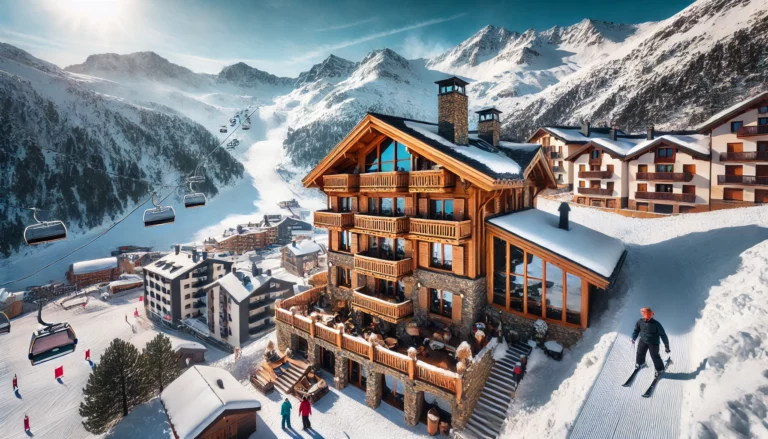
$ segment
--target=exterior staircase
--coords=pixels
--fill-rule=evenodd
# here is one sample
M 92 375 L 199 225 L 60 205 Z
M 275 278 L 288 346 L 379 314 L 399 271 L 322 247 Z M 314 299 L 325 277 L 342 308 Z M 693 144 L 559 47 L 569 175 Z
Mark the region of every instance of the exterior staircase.
M 519 343 L 508 346 L 507 352 L 503 358 L 496 360 L 471 417 L 466 427 L 459 435 L 466 439 L 496 439 L 500 434 L 516 389 L 513 372 L 515 365 L 523 355 L 529 356 L 532 350 L 530 345 Z
M 294 386 L 308 373 L 308 366 L 303 368 L 293 362 L 287 370 L 284 367 L 280 367 L 283 371 L 282 375 L 278 377 L 274 384 L 275 388 L 285 395 L 292 395 Z

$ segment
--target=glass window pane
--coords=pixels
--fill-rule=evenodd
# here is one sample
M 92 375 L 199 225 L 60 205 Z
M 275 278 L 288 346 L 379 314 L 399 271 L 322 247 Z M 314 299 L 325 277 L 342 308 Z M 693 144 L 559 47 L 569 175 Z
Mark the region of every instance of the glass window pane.
M 447 269 L 451 269 L 452 267 L 452 246 L 450 245 L 443 245 L 443 267 Z
M 391 260 L 394 259 L 394 244 L 392 238 L 386 238 L 382 240 L 381 245 L 381 249 L 380 253 L 382 258 Z
M 394 162 L 382 162 L 380 168 L 380 172 L 391 172 L 395 170 L 394 167 Z
M 527 273 L 529 278 L 534 278 L 541 279 L 543 274 L 543 261 L 538 257 L 530 253 L 528 255 Z
M 435 289 L 429 289 L 430 301 L 430 312 L 438 314 L 440 313 L 440 291 Z
M 582 286 L 582 282 L 580 277 L 567 273 L 566 276 L 566 321 L 575 324 L 580 324 L 581 320 L 581 308 Z
M 378 215 L 379 213 L 379 199 L 377 198 L 369 198 L 368 203 L 368 213 L 374 215 Z
M 506 306 L 506 267 L 507 263 L 506 258 L 506 241 L 494 236 L 493 241 L 493 303 L 502 306 Z
M 397 296 L 398 302 L 404 302 L 405 300 L 405 286 L 403 281 L 399 280 L 398 282 L 397 280 Z
M 453 200 L 445 200 L 443 204 L 444 214 L 444 220 L 454 220 L 454 204 Z
M 452 317 L 452 296 L 453 296 L 451 292 L 444 291 L 443 294 L 443 302 L 442 315 L 448 317 Z
M 520 275 L 524 275 L 524 254 L 523 250 L 511 244 L 510 249 L 510 273 L 516 273 Z
M 396 151 L 397 157 L 396 157 L 398 161 L 405 160 L 410 160 L 411 156 L 409 152 L 407 150 L 406 145 L 403 144 L 398 142 L 397 144 L 396 142 Z
M 563 298 L 563 270 L 553 264 L 547 263 L 546 268 L 546 303 L 547 309 L 546 314 L 548 318 L 556 320 L 562 320 Z
M 410 159 L 407 159 L 403 160 L 398 160 L 397 163 L 397 169 L 395 170 L 402 172 L 410 172 L 411 170 L 411 163 Z
M 542 296 L 542 280 L 533 280 L 529 279 L 527 289 L 527 308 L 528 314 L 536 316 L 542 316 L 542 306 L 541 302 Z
M 405 240 L 403 239 L 397 239 L 395 240 L 396 248 L 396 258 L 397 260 L 401 260 L 405 258 Z
M 441 246 L 438 244 L 431 244 L 431 249 L 432 265 L 436 266 L 440 266 L 442 258 L 441 251 Z
M 369 236 L 369 243 L 368 248 L 369 252 L 372 252 L 372 254 L 377 254 L 378 246 L 378 238 L 373 236 Z
M 447 92 L 452 92 L 453 90 L 453 86 L 451 85 L 452 86 L 447 86 L 446 89 Z
M 377 152 L 374 148 L 374 150 L 366 156 L 366 172 L 378 172 L 378 167 L 379 161 L 377 156 Z
M 443 214 L 443 204 L 442 200 L 430 200 L 430 208 L 432 215 L 432 219 L 441 219 Z
M 524 282 L 524 276 L 518 275 L 510 274 L 510 309 L 520 312 L 523 312 Z
M 395 216 L 405 216 L 405 198 L 396 198 L 395 201 L 396 202 L 395 207 Z
M 394 212 L 393 199 L 391 198 L 382 198 L 381 201 L 381 215 L 386 216 L 393 216 Z
M 391 162 L 395 160 L 395 147 L 394 143 L 391 139 L 387 139 L 381 143 L 380 148 L 380 161 L 385 162 L 389 161 Z

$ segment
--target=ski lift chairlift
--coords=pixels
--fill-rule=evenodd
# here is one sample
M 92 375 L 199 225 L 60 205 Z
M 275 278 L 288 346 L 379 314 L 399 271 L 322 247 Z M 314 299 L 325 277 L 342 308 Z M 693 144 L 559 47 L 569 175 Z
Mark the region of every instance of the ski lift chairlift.
M 228 132 L 228 128 L 224 125 L 220 127 L 220 133 L 226 133 Z
M 43 326 L 32 334 L 29 349 L 28 358 L 33 366 L 71 353 L 75 351 L 78 340 L 73 328 L 67 323 L 48 323 L 42 320 L 42 313 L 43 301 L 38 301 L 37 305 L 38 309 L 38 322 Z
M 66 227 L 62 221 L 42 221 L 37 218 L 38 209 L 32 208 L 34 218 L 37 223 L 30 225 L 25 228 L 24 235 L 25 240 L 28 245 L 34 245 L 67 239 L 67 231 Z
M 172 206 L 160 206 L 158 202 L 156 202 L 156 193 L 152 192 L 152 202 L 155 207 L 150 209 L 145 210 L 143 218 L 145 227 L 149 227 L 162 225 L 172 223 L 175 221 L 175 211 Z
M 194 192 L 192 185 L 195 183 L 201 183 L 205 181 L 204 176 L 194 176 L 188 178 L 187 181 L 189 184 L 190 192 L 184 196 L 184 202 L 185 208 L 193 208 L 202 207 L 206 205 L 207 199 L 204 193 L 200 192 Z

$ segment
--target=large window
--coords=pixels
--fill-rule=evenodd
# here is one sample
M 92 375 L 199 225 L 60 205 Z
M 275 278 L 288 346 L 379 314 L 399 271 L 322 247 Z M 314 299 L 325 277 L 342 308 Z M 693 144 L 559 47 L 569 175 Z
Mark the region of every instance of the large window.
M 590 157 L 591 159 L 595 160 L 600 158 L 600 151 L 598 150 L 593 150 L 592 152 L 591 150 Z
M 431 255 L 430 266 L 441 269 L 452 270 L 452 265 L 453 261 L 452 254 L 452 245 L 433 243 L 431 245 Z
M 761 126 L 768 125 L 768 117 L 760 117 L 762 118 L 758 118 L 758 125 Z
M 451 199 L 446 199 L 444 200 L 430 200 L 430 219 L 453 221 L 455 217 L 454 214 L 454 201 Z
M 386 139 L 366 156 L 366 172 L 380 172 L 407 171 L 411 171 L 411 156 L 405 145 L 390 139 Z
M 345 287 L 351 287 L 351 272 L 349 268 L 343 267 L 337 267 L 337 276 L 338 286 Z
M 740 127 L 741 128 L 743 125 L 743 121 L 735 121 L 731 122 L 731 133 L 736 133 Z
M 657 164 L 656 167 L 656 172 L 673 172 L 673 165 L 669 164 L 664 165 L 660 164 Z
M 376 198 L 372 197 L 368 199 L 368 214 L 373 215 L 395 217 L 405 216 L 405 197 L 389 198 Z
M 381 259 L 392 260 L 401 260 L 405 258 L 405 239 L 382 238 L 382 237 L 369 236 L 367 255 Z
M 391 281 L 379 279 L 375 279 L 375 295 L 382 296 L 394 299 L 399 303 L 405 302 L 405 286 L 403 281 Z
M 430 301 L 429 309 L 431 313 L 450 318 L 452 317 L 452 309 L 453 293 L 448 291 L 433 289 L 429 289 Z
M 351 239 L 352 233 L 346 230 L 339 232 L 339 251 L 351 252 Z
M 340 197 L 339 200 L 339 212 L 352 212 L 352 198 L 350 197 Z
M 667 158 L 669 159 L 674 158 L 674 149 L 672 148 L 659 148 L 657 151 L 657 158 Z

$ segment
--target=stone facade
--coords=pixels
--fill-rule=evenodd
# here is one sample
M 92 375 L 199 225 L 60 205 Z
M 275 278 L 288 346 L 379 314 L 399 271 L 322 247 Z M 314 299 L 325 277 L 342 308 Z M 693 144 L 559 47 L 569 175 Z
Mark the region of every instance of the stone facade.
M 487 302 L 487 283 L 486 278 L 471 279 L 444 273 L 434 272 L 426 270 L 417 270 L 412 277 L 415 282 L 423 287 L 439 289 L 450 291 L 456 294 L 463 294 L 462 303 L 462 319 L 459 325 L 452 324 L 451 329 L 458 336 L 465 339 L 470 337 L 472 325 L 476 322 L 483 320 L 483 315 Z M 428 309 L 420 306 L 414 306 L 414 313 L 417 320 L 428 320 L 430 317 Z M 412 300 L 418 305 L 418 288 L 413 288 Z
M 458 145 L 468 145 L 468 100 L 467 96 L 456 91 L 438 95 L 438 131 L 439 135 Z
M 497 344 L 493 339 L 473 360 L 464 375 L 463 392 L 462 400 L 457 406 L 453 413 L 453 418 L 452 427 L 458 429 L 463 429 L 469 420 L 476 406 L 486 382 L 490 374 L 494 364 L 493 349 Z
M 413 426 L 418 425 L 424 404 L 424 391 L 420 391 L 416 390 L 412 383 L 406 382 L 404 386 L 404 419 L 406 424 Z
M 376 370 L 375 364 L 369 363 L 363 367 L 367 366 L 366 395 L 366 402 L 369 407 L 376 408 L 380 405 L 382 396 L 383 386 L 382 384 L 383 374 Z
M 501 321 L 503 328 L 505 338 L 511 343 L 519 341 L 524 342 L 527 340 L 535 340 L 535 333 L 534 326 L 535 320 L 502 311 L 492 306 L 486 306 L 486 313 L 490 319 L 497 321 Z M 578 328 L 573 328 L 555 324 L 548 324 L 547 340 L 554 340 L 566 347 L 572 346 L 582 338 L 582 330 Z
M 478 121 L 478 136 L 482 139 L 491 144 L 497 147 L 499 143 L 500 131 L 500 122 L 495 119 L 490 120 Z

